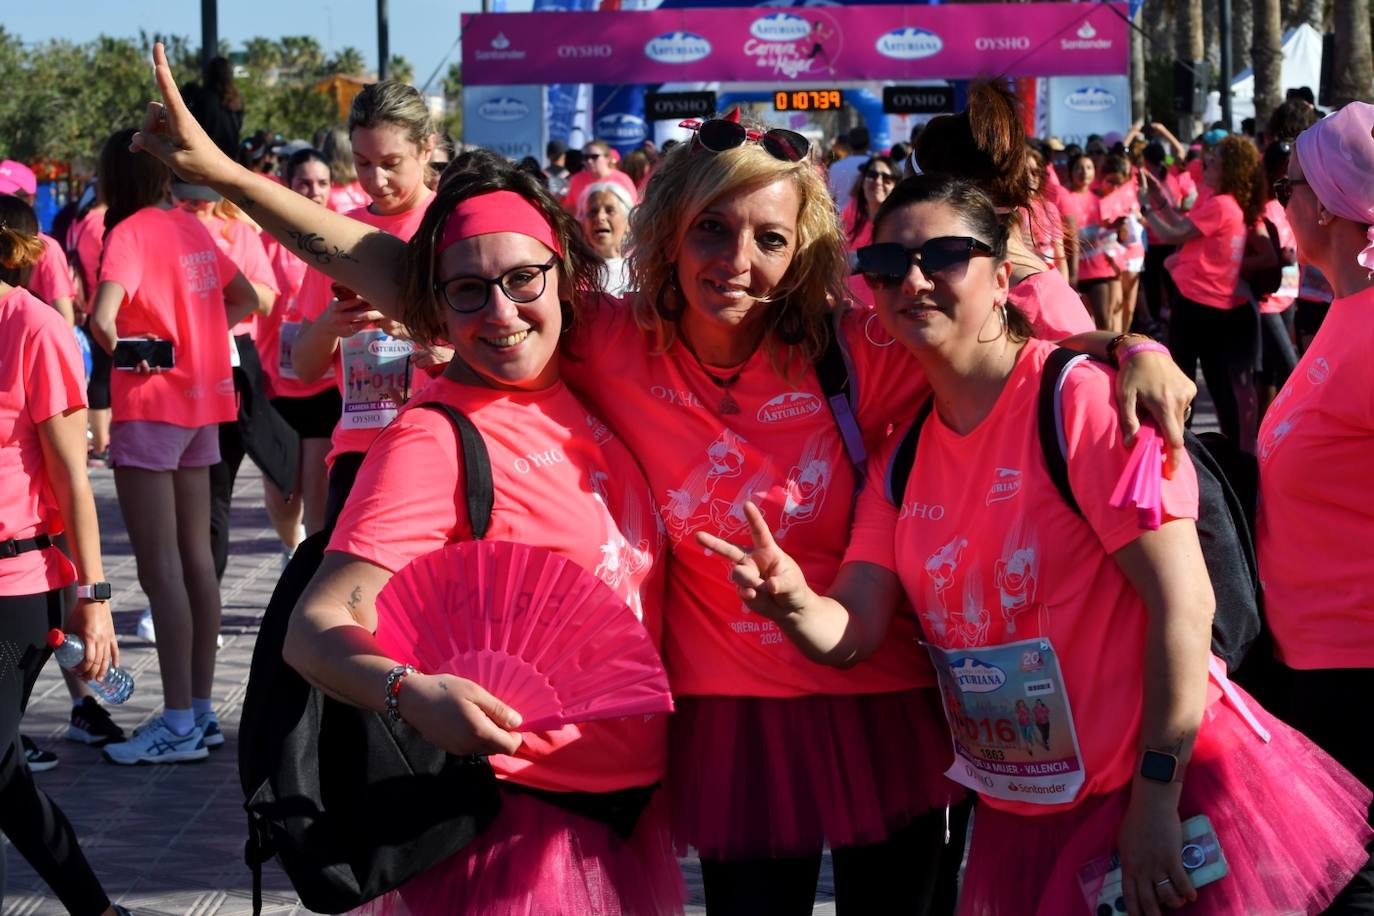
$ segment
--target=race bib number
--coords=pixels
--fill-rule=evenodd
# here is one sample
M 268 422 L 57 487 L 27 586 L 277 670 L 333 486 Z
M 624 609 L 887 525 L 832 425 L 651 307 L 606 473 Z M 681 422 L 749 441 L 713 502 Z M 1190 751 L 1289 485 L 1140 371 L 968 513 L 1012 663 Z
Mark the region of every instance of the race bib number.
M 412 342 L 392 337 L 376 329 L 358 333 L 344 340 L 341 345 L 344 384 L 342 426 L 351 429 L 379 429 L 384 427 L 397 415 L 397 405 L 391 396 L 393 392 L 406 393 L 409 380 L 409 358 L 414 348 Z
M 1085 782 L 1082 758 L 1058 660 L 1049 639 L 1037 638 L 1008 644 L 970 649 L 943 649 L 927 644 L 937 675 L 956 757 L 946 776 L 986 796 L 1008 800 L 1047 805 L 1071 802 Z

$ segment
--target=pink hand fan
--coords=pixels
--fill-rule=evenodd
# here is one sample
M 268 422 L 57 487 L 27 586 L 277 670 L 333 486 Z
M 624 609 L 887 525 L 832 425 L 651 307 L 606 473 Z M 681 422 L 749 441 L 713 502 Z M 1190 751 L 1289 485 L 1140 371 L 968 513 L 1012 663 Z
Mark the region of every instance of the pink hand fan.
M 1127 463 L 1110 499 L 1110 505 L 1114 508 L 1124 509 L 1133 504 L 1137 510 L 1139 527 L 1144 530 L 1158 530 L 1162 522 L 1161 482 L 1163 470 L 1163 442 L 1153 427 L 1143 423 L 1137 434 L 1137 439 Z
M 396 574 L 377 597 L 377 642 L 387 654 L 426 673 L 449 673 L 472 680 L 522 715 L 521 732 L 552 730 L 571 723 L 673 711 L 666 671 L 651 638 L 628 605 L 598 577 L 572 561 L 530 544 L 483 540 L 452 544 L 419 558 Z

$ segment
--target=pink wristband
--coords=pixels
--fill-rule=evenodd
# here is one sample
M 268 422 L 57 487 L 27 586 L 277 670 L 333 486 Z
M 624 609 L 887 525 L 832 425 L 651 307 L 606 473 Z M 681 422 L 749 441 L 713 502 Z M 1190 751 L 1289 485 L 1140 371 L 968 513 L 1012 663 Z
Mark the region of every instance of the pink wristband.
M 1156 341 L 1151 340 L 1130 345 L 1123 351 L 1118 360 L 1118 364 L 1123 364 L 1131 358 L 1134 354 L 1141 352 L 1157 352 L 1169 355 L 1170 351 L 1166 346 Z

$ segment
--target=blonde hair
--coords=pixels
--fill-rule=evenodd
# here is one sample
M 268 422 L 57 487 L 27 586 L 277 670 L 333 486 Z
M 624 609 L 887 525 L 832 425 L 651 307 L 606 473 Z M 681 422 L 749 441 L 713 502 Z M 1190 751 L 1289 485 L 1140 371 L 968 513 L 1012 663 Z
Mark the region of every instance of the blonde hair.
M 350 110 L 347 128 L 350 137 L 356 128 L 373 128 L 385 125 L 395 125 L 404 129 L 409 139 L 419 148 L 423 148 L 435 132 L 433 119 L 423 98 L 413 86 L 394 80 L 388 80 L 368 85 L 354 98 Z
M 713 153 L 690 141 L 673 148 L 661 161 L 646 186 L 644 196 L 631 215 L 628 244 L 631 287 L 641 291 L 632 304 L 633 314 L 640 327 L 655 334 L 663 350 L 671 346 L 678 332 L 678 318 L 659 306 L 672 298 L 678 311 L 683 305 L 676 281 L 676 262 L 689 227 L 703 210 L 726 195 L 752 191 L 783 180 L 792 182 L 800 197 L 795 249 L 792 260 L 778 285 L 767 294 L 770 301 L 765 344 L 775 367 L 783 372 L 813 362 L 823 351 L 830 335 L 830 315 L 835 305 L 850 298 L 843 279 L 848 274 L 848 254 L 840 224 L 826 184 L 813 161 L 788 162 L 774 158 L 758 143 L 748 142 L 728 151 Z

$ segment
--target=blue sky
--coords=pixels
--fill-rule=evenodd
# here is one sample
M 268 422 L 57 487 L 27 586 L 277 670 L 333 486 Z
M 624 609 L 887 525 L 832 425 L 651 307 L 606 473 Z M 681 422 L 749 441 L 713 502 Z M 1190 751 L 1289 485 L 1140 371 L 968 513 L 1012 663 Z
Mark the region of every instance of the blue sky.
M 5 0 L 0 5 L 0 25 L 26 42 L 39 42 L 58 37 L 82 43 L 103 34 L 135 37 L 139 30 L 188 36 L 198 46 L 200 38 L 200 3 L 196 0 Z M 375 68 L 377 48 L 375 0 L 219 0 L 219 34 L 236 48 L 253 36 L 314 35 L 328 52 L 351 45 L 360 49 Z M 480 10 L 480 0 L 388 0 L 391 53 L 405 56 L 415 67 L 417 81 L 423 82 L 443 59 L 458 36 L 459 15 Z M 508 8 L 513 11 L 530 8 L 530 0 L 510 0 Z M 458 58 L 456 48 L 449 62 Z

